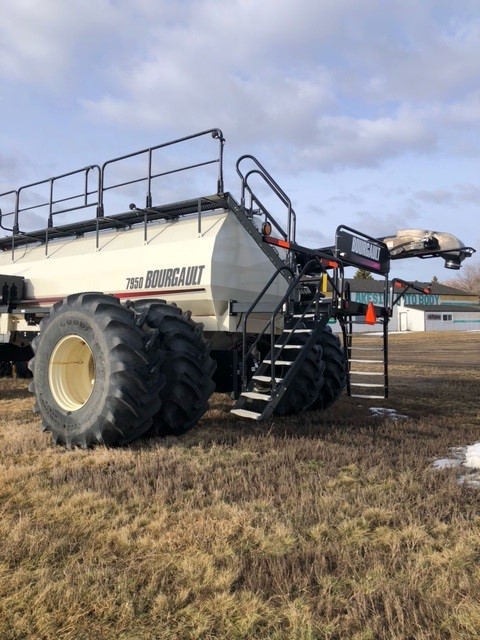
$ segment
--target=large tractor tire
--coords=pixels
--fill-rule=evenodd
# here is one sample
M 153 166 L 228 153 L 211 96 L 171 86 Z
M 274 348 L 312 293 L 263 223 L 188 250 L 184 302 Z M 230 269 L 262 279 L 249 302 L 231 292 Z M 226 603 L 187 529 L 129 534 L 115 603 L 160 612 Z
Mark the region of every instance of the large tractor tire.
M 316 343 L 310 350 L 299 371 L 276 407 L 274 413 L 281 416 L 296 414 L 301 412 L 309 408 L 318 396 L 323 382 L 323 374 L 325 365 L 322 359 L 322 347 Z M 309 334 L 299 333 L 293 336 L 290 342 L 293 345 L 303 345 L 310 338 Z M 284 349 L 281 356 L 281 360 L 289 360 L 288 349 Z M 285 369 L 280 375 L 287 374 Z M 278 367 L 276 367 L 276 375 L 278 375 Z
M 209 405 L 208 401 L 215 388 L 212 378 L 217 364 L 210 356 L 210 348 L 202 336 L 203 325 L 192 321 L 189 312 L 182 313 L 179 307 L 161 300 L 152 301 L 140 300 L 130 304 L 136 313 L 140 314 L 147 327 L 156 334 L 156 346 L 167 354 L 162 370 L 166 377 L 165 385 L 158 390 L 162 405 L 155 416 L 152 430 L 155 435 L 181 435 L 194 427 L 207 410 Z
M 322 360 L 324 364 L 324 381 L 315 400 L 310 407 L 311 409 L 324 410 L 333 404 L 339 397 L 343 391 L 346 385 L 346 360 L 344 351 L 337 336 L 333 334 L 330 327 L 326 327 L 322 333 L 320 339 L 317 343 L 322 348 Z
M 41 414 L 43 429 L 50 432 L 55 443 L 86 448 L 97 444 L 122 445 L 134 440 L 148 431 L 152 424 L 152 418 L 161 405 L 158 390 L 163 381 L 160 373 L 161 353 L 154 347 L 152 337 L 139 326 L 141 319 L 132 311 L 121 305 L 118 299 L 99 293 L 83 293 L 71 295 L 54 305 L 50 315 L 40 323 L 40 333 L 32 343 L 34 357 L 30 364 L 34 378 L 29 388 L 36 396 L 34 411 Z

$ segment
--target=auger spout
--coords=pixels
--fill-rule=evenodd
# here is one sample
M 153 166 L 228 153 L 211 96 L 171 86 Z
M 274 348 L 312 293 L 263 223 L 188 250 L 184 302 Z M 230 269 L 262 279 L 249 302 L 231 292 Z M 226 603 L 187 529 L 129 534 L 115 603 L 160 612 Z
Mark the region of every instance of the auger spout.
M 441 257 L 445 260 L 445 267 L 451 269 L 460 269 L 462 263 L 465 258 L 470 257 L 475 253 L 475 248 L 464 246 L 464 243 L 455 236 L 449 233 L 437 231 L 416 229 L 398 230 L 395 235 L 385 237 L 381 239 L 387 246 L 392 260 L 416 257 L 422 258 Z

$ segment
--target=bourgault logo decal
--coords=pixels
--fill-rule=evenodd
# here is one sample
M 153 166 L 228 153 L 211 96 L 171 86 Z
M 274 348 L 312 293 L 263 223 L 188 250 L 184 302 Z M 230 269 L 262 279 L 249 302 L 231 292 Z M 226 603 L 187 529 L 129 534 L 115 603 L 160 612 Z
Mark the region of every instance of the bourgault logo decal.
M 378 246 L 372 243 L 357 237 L 352 237 L 352 244 L 351 251 L 365 257 L 377 261 L 379 260 L 381 248 Z
M 205 265 L 197 265 L 199 266 L 182 267 L 178 267 L 170 269 L 151 270 L 147 271 L 145 281 L 145 288 L 188 286 L 200 285 Z
M 126 289 L 151 289 L 162 288 L 196 286 L 201 283 L 205 265 L 195 265 L 193 266 L 186 266 L 170 268 L 148 270 L 144 276 L 135 276 L 126 278 Z

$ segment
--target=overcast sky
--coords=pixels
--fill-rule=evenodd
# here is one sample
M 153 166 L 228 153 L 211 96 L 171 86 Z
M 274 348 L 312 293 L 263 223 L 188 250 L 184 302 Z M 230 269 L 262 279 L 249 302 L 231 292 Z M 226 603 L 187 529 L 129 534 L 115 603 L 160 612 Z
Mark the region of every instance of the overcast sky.
M 332 243 L 336 226 L 343 223 L 375 236 L 389 234 L 400 228 L 436 229 L 453 233 L 469 245 L 480 247 L 480 9 L 479 0 L 197 0 L 2 0 L 0 26 L 0 192 L 34 181 L 212 127 L 221 127 L 226 138 L 227 189 L 238 196 L 239 188 L 233 169 L 238 155 L 251 152 L 265 164 L 292 199 L 298 218 L 299 241 L 313 247 Z M 394 263 L 394 273 L 411 279 L 452 278 L 441 260 L 411 260 Z M 214 191 L 208 184 L 204 194 Z

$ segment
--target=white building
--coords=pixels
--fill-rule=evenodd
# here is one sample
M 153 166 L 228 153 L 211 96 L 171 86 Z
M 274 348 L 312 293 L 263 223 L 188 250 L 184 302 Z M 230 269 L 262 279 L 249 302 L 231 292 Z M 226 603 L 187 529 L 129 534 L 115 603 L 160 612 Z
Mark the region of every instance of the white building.
M 432 283 L 430 293 L 407 292 L 394 307 L 392 317 L 389 324 L 389 331 L 465 331 L 480 330 L 480 303 L 479 296 L 448 286 L 437 283 Z M 372 280 L 350 279 L 351 301 L 363 303 L 373 302 L 374 305 L 383 306 L 384 296 L 384 280 Z M 378 325 L 355 324 L 354 329 L 358 331 L 378 331 Z M 422 288 L 429 287 L 428 283 L 414 283 Z

